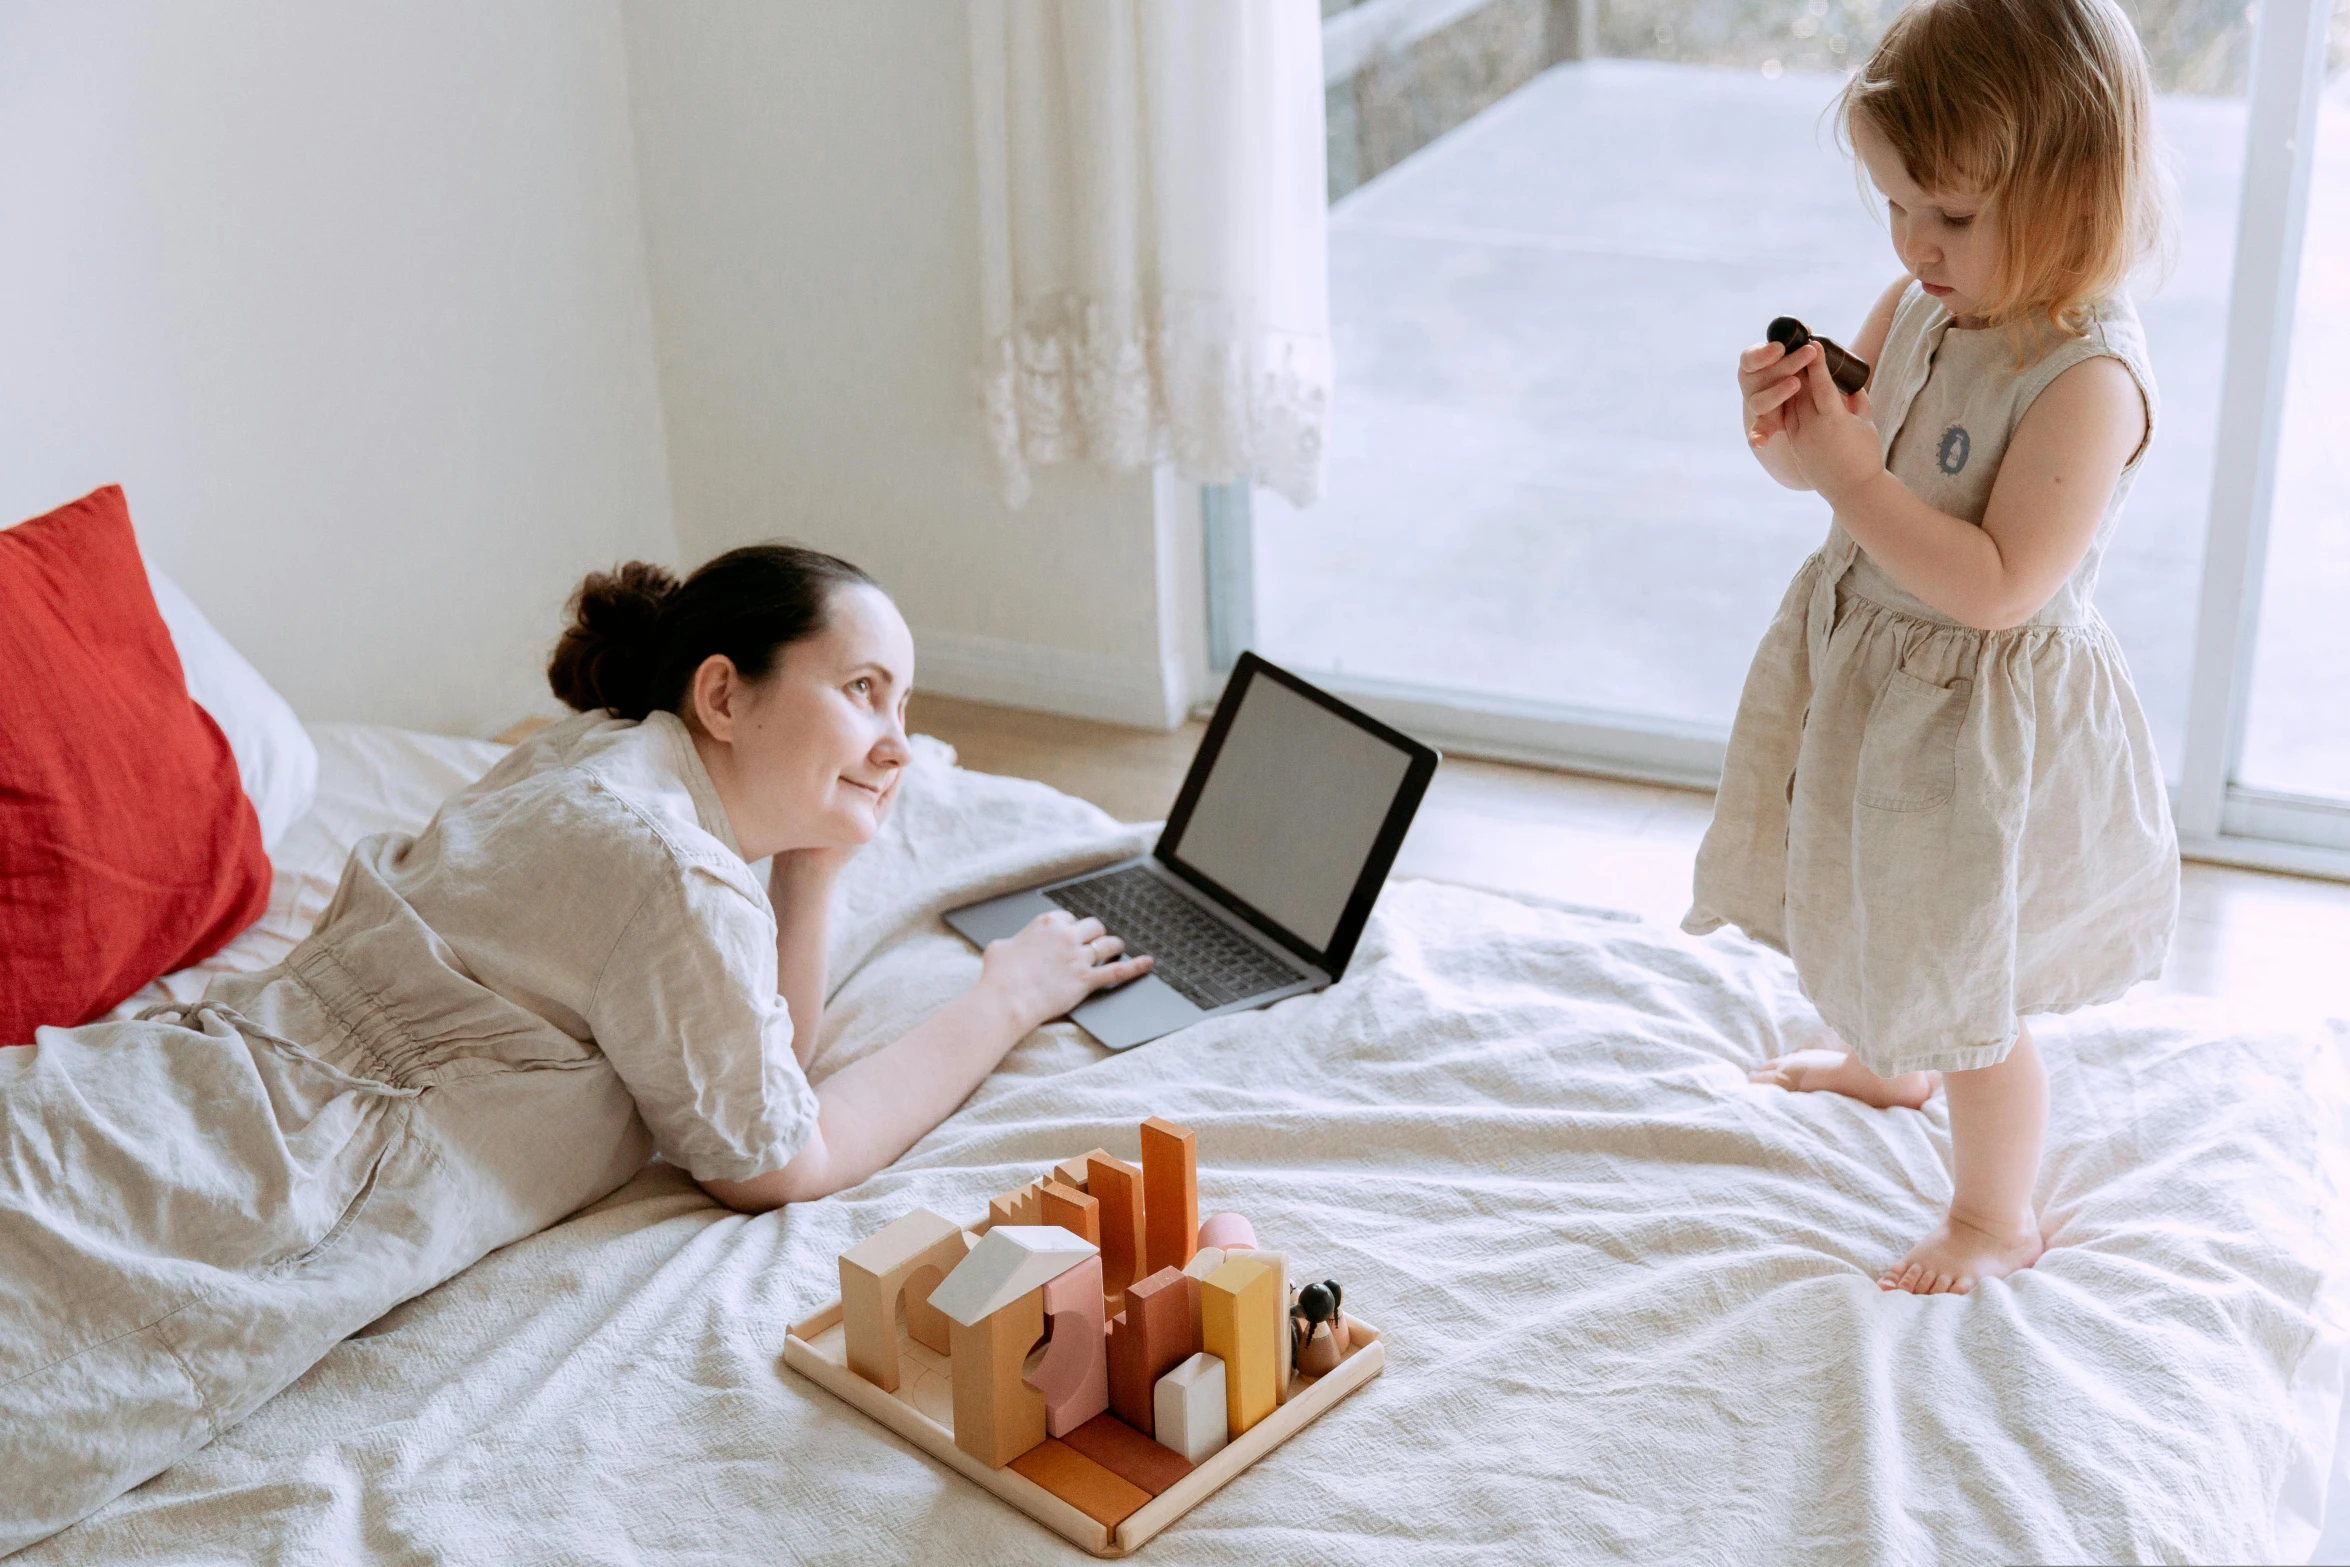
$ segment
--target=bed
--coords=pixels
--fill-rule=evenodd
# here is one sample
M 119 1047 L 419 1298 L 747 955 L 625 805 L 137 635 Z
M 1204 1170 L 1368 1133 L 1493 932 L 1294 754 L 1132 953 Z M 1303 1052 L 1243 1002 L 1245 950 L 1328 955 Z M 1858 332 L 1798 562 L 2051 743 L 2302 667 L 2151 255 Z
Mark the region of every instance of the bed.
M 1782 960 L 1738 942 L 1583 916 L 1433 882 L 1391 884 L 1343 985 L 1112 1057 L 1065 1024 L 1040 1030 L 964 1107 L 891 1169 L 840 1197 L 756 1218 L 727 1213 L 659 1162 L 598 1205 L 389 1313 L 203 1452 L 18 1559 L 27 1563 L 386 1560 L 618 1562 L 1082 1559 L 1072 1549 L 780 1366 L 784 1328 L 835 1293 L 835 1254 L 915 1204 L 962 1215 L 1051 1162 L 1165 1114 L 1199 1133 L 1202 1203 L 1241 1210 L 1288 1245 L 1302 1278 L 1335 1277 L 1388 1338 L 1388 1372 L 1146 1547 L 1161 1562 L 2289 1560 L 2336 1543 L 2346 1278 L 2344 1026 L 2245 1023 L 2181 1000 L 2134 1002 L 2036 1026 L 2052 1064 L 2053 1130 L 2039 1197 L 2055 1249 L 2031 1272 L 1963 1299 L 1881 1296 L 1872 1275 L 1929 1223 L 1947 1190 L 1947 1119 L 1750 1087 L 1744 1068 L 1816 1029 Z M 958 902 L 1131 852 L 1150 835 L 1040 785 L 965 772 L 925 739 L 891 825 L 844 881 L 818 1076 L 885 1041 L 973 979 L 978 959 L 936 917 Z M 363 726 L 319 726 L 319 800 L 280 844 L 270 913 L 207 968 L 269 964 L 309 928 L 358 836 L 417 825 L 498 748 Z M 201 990 L 195 971 L 130 1004 Z

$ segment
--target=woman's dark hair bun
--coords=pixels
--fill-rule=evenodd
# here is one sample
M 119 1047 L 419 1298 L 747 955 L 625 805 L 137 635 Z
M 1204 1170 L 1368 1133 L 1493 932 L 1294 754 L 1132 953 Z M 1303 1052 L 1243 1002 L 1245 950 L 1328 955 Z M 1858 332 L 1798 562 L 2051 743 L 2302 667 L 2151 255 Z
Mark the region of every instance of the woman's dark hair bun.
M 608 709 L 640 720 L 657 704 L 651 681 L 663 608 L 681 589 L 675 574 L 660 565 L 638 561 L 624 564 L 611 571 L 590 573 L 572 596 L 568 608 L 569 621 L 551 657 L 547 676 L 555 696 L 577 711 Z
M 639 721 L 655 710 L 679 710 L 694 672 L 713 654 L 725 654 L 748 681 L 765 679 L 784 647 L 823 630 L 831 594 L 842 585 L 876 585 L 864 571 L 834 556 L 792 545 L 760 544 L 729 551 L 704 564 L 682 582 L 663 566 L 639 561 L 587 575 L 570 600 L 569 621 L 550 658 L 547 675 L 554 695 L 577 711 L 604 710 Z

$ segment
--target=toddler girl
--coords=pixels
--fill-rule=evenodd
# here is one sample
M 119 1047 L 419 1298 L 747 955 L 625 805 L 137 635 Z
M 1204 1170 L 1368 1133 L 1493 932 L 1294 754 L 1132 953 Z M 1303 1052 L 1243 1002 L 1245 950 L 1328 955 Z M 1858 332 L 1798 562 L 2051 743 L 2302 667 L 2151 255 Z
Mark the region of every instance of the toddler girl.
M 1780 484 L 1819 492 L 1835 511 L 1828 542 L 1799 571 L 1758 651 L 1742 697 L 1685 927 L 1699 934 L 1729 923 L 1788 954 L 1839 1046 L 1780 1056 L 1752 1075 L 1786 1089 L 1839 1091 L 1880 1107 L 1923 1105 L 1939 1078 L 1948 1098 L 1955 1170 L 1948 1216 L 1878 1280 L 1883 1288 L 1953 1294 L 2033 1264 L 2044 1247 L 2032 1202 L 2047 1118 L 2047 1075 L 2021 1016 L 2103 1003 L 2159 972 L 2176 918 L 2179 864 L 2162 775 L 2120 648 L 2089 601 L 2099 561 L 2153 432 L 2157 393 L 2124 277 L 2163 229 L 2146 64 L 2132 27 L 2113 0 L 1922 0 L 1897 18 L 1840 103 L 1841 124 L 1887 207 L 1903 275 L 1876 303 L 1852 348 L 1875 369 L 1863 393 L 1840 396 L 1813 346 L 1749 348 L 1738 364 L 1750 445 Z

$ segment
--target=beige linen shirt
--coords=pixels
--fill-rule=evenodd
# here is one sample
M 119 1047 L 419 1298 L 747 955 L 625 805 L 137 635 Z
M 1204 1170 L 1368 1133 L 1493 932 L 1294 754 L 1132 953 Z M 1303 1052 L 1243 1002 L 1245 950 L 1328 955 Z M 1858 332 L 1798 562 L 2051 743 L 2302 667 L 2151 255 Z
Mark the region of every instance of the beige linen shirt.
M 345 904 L 354 877 L 371 879 L 406 903 L 476 981 L 603 1054 L 631 1093 L 661 1155 L 701 1179 L 744 1180 L 783 1167 L 808 1138 L 818 1107 L 792 1048 L 792 1019 L 777 990 L 777 922 L 764 888 L 740 854 L 727 815 L 682 721 L 660 711 L 637 723 L 584 714 L 543 730 L 444 807 L 422 836 L 363 843 L 336 903 Z

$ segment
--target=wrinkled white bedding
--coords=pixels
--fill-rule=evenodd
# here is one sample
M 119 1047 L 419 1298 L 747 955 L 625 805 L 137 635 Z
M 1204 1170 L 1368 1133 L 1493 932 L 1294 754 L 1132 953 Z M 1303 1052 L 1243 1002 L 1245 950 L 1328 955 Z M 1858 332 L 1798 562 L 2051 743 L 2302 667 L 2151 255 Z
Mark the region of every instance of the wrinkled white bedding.
M 1133 1122 L 1157 1112 L 1199 1132 L 1203 1203 L 1239 1209 L 1388 1334 L 1388 1372 L 1145 1548 L 1157 1561 L 2280 1560 L 2309 1551 L 2334 1443 L 2344 1324 L 2341 1049 L 2321 1031 L 2229 1032 L 2212 1011 L 2175 1002 L 2133 1003 L 2035 1025 L 2053 1066 L 2053 1131 L 2039 1199 L 2056 1248 L 2031 1272 L 1959 1300 L 1880 1296 L 1871 1276 L 1925 1226 L 1948 1189 L 1947 1119 L 1749 1087 L 1743 1068 L 1816 1028 L 1782 961 L 1732 942 L 1583 919 L 1451 887 L 1392 885 L 1343 986 L 1112 1057 L 1063 1024 L 1031 1037 L 969 1104 L 892 1169 L 843 1197 L 753 1219 L 726 1213 L 659 1164 L 602 1204 L 391 1313 L 199 1455 L 19 1560 L 36 1563 L 223 1560 L 700 1561 L 1063 1560 L 1077 1553 L 780 1367 L 783 1328 L 834 1294 L 836 1252 L 916 1203 L 962 1215 L 1051 1160 L 1100 1143 L 1132 1154 Z M 954 771 L 928 746 L 896 818 L 845 887 L 821 1073 L 884 1041 L 974 977 L 978 958 L 936 922 L 939 910 L 1038 873 L 1123 854 L 1146 837 L 1044 787 Z M 351 836 L 418 821 L 495 748 L 324 727 L 320 819 L 290 836 L 268 927 L 219 961 L 270 961 L 322 905 Z M 350 770 L 391 761 L 403 778 L 354 789 Z

